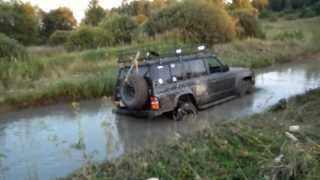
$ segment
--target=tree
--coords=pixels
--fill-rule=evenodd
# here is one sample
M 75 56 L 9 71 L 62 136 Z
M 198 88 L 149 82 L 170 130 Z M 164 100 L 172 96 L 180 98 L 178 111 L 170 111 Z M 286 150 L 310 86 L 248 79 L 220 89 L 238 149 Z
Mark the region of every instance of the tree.
M 137 25 L 133 19 L 130 16 L 114 14 L 104 19 L 99 26 L 105 30 L 106 31 L 110 32 L 113 38 L 113 43 L 116 44 L 130 43 L 132 41 L 136 28 L 137 30 Z
M 253 0 L 252 3 L 253 6 L 260 11 L 261 11 L 268 7 L 269 3 L 269 0 Z
M 39 28 L 38 9 L 29 3 L 23 3 L 19 1 L 11 1 L 7 2 L 3 1 L 0 1 L 0 31 L 10 37 L 15 39 L 24 44 L 31 44 L 36 43 L 39 33 Z
M 271 10 L 276 11 L 282 11 L 286 6 L 286 0 L 269 0 L 269 8 L 270 6 Z
M 106 15 L 106 13 L 104 9 L 99 5 L 99 1 L 97 0 L 91 0 L 89 4 L 88 8 L 85 14 L 85 18 L 83 22 L 88 25 L 95 26 L 97 26 Z
M 258 14 L 258 13 L 257 9 L 253 7 L 250 1 L 251 0 L 233 0 L 232 3 L 231 7 L 232 9 L 235 13 L 240 12 L 247 13 L 249 15 L 253 16 L 257 16 Z
M 178 30 L 185 40 L 189 41 L 190 40 L 197 43 L 206 43 L 209 45 L 213 45 L 213 44 L 231 41 L 236 35 L 236 29 L 235 22 L 225 9 L 219 5 L 214 3 L 209 3 L 205 0 L 200 0 L 196 1 L 190 0 L 185 1 L 176 3 L 175 5 L 164 8 L 150 18 L 149 19 L 145 26 L 146 32 L 150 35 L 155 35 L 159 33 L 164 33 L 170 31 Z
M 43 33 L 47 38 L 51 36 L 51 34 L 57 30 L 73 30 L 77 24 L 77 22 L 72 12 L 69 8 L 65 7 L 60 7 L 60 8 L 53 10 L 52 10 L 47 14 L 44 15 L 43 20 L 43 27 L 42 29 Z

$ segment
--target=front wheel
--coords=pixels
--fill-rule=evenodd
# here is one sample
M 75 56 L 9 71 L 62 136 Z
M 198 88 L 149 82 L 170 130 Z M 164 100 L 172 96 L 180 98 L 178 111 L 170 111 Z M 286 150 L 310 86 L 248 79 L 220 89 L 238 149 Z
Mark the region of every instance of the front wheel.
M 240 83 L 239 87 L 238 88 L 238 95 L 241 97 L 246 95 L 247 94 L 251 94 L 253 91 L 253 85 L 251 81 L 246 80 L 242 80 Z
M 182 102 L 178 103 L 178 107 L 173 111 L 173 119 L 177 121 L 181 121 L 186 119 L 187 118 L 191 116 L 195 117 L 198 112 L 197 113 L 197 109 L 193 103 L 188 101 L 186 102 Z

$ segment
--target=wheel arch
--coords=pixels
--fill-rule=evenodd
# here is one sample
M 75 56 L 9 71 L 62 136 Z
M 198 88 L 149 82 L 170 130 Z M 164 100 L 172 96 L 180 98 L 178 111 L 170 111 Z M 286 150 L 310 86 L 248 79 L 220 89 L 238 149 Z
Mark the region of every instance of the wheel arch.
M 177 107 L 179 102 L 179 101 L 183 100 L 181 101 L 190 101 L 194 104 L 197 109 L 198 107 L 198 106 L 197 102 L 193 93 L 189 92 L 187 93 L 182 93 L 176 96 L 175 101 L 175 107 Z

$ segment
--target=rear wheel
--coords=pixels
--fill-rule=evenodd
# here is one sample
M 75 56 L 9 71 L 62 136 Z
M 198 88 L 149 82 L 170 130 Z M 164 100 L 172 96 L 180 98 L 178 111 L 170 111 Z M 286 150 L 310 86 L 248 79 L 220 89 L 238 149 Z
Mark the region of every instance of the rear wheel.
M 195 117 L 198 112 L 197 109 L 192 101 L 181 101 L 178 103 L 178 107 L 173 111 L 173 119 L 177 121 L 181 121 L 184 120 L 189 117 Z

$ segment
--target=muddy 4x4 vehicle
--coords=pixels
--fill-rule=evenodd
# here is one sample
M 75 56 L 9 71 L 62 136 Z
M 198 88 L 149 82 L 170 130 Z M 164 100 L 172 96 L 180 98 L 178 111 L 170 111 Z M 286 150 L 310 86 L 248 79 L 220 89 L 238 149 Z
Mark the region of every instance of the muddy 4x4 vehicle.
M 135 58 L 131 58 L 130 63 L 122 58 L 118 58 L 120 66 L 114 95 L 115 103 L 117 106 L 116 112 L 121 114 L 152 118 L 156 117 L 168 112 L 172 113 L 175 119 L 180 120 L 186 115 L 190 113 L 196 113 L 198 109 L 204 109 L 231 99 L 238 96 L 242 96 L 248 93 L 251 93 L 255 83 L 255 79 L 253 71 L 243 68 L 230 68 L 222 63 L 219 58 L 205 50 L 204 46 L 200 46 L 196 51 L 184 53 L 181 49 L 176 50 L 176 53 L 169 55 L 160 55 L 154 52 L 145 53 L 145 57 L 141 57 L 140 52 L 138 52 Z

